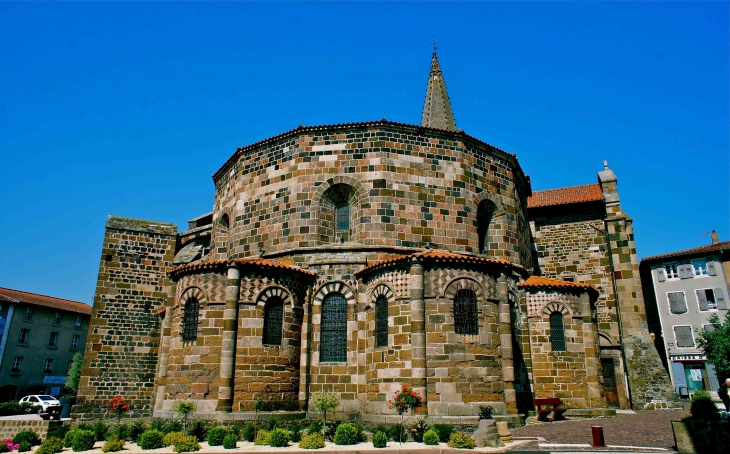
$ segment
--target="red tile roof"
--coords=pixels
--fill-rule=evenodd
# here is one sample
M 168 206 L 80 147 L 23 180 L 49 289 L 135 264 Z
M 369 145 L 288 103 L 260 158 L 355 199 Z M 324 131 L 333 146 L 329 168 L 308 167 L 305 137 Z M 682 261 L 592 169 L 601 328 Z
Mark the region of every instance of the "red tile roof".
M 21 303 L 66 311 L 86 315 L 91 315 L 92 310 L 92 306 L 79 302 L 21 291 L 4 288 L 0 288 L 0 299 L 10 302 Z
M 720 242 L 713 244 L 684 250 L 675 252 L 668 253 L 647 257 L 641 260 L 646 261 L 668 258 L 697 254 L 708 252 L 717 251 L 722 249 L 726 249 L 730 250 L 730 241 L 726 241 L 724 242 Z
M 565 281 L 539 276 L 532 276 L 517 286 L 520 288 L 553 288 L 573 290 L 578 290 L 576 289 L 591 291 L 597 294 L 597 290 L 590 285 L 586 284 Z
M 595 201 L 603 201 L 603 195 L 599 184 L 590 184 L 588 185 L 576 186 L 532 192 L 534 193 L 528 198 L 528 208 L 532 208 Z
M 315 272 L 309 271 L 293 266 L 286 265 L 273 261 L 260 258 L 244 258 L 240 259 L 224 260 L 208 262 L 198 262 L 180 266 L 167 272 L 169 275 L 173 277 L 183 271 L 195 269 L 215 268 L 234 263 L 243 265 L 274 269 L 278 269 L 296 272 L 311 276 L 316 276 Z
M 495 259 L 479 256 L 474 256 L 432 249 L 412 254 L 398 257 L 379 262 L 365 267 L 353 273 L 357 276 L 364 274 L 377 269 L 381 269 L 389 265 L 406 262 L 414 258 L 437 261 L 455 263 L 475 263 L 494 264 L 512 267 L 522 274 L 528 273 L 523 267 L 505 260 Z

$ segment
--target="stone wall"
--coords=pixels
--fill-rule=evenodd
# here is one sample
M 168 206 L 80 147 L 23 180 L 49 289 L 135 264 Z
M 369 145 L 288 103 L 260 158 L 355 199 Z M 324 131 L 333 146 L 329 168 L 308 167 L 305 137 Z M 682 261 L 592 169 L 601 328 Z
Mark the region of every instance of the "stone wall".
M 109 216 L 107 221 L 97 284 L 77 402 L 71 411 L 74 418 L 100 416 L 104 401 L 119 395 L 131 401 L 136 415 L 146 416 L 151 414 L 160 336 L 160 319 L 157 313 L 173 300 L 174 288 L 164 272 L 172 267 L 176 240 L 176 225 Z
M 19 433 L 23 431 L 28 430 L 36 432 L 43 441 L 46 437 L 51 421 L 47 421 L 38 419 L 32 420 L 25 419 L 21 420 L 17 419 L 10 419 L 0 418 L 0 439 L 12 438 Z

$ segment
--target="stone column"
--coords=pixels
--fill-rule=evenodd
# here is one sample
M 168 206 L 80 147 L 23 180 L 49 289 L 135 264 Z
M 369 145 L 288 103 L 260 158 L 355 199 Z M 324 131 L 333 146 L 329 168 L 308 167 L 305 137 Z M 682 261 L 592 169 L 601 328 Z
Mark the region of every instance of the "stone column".
M 227 281 L 221 353 L 220 376 L 217 411 L 221 411 L 228 412 L 232 411 L 233 397 L 233 388 L 238 320 L 238 304 L 240 293 L 240 271 L 234 264 L 227 269 Z
M 426 375 L 426 344 L 425 321 L 424 280 L 424 268 L 422 262 L 414 260 L 411 264 L 410 271 L 410 280 L 409 284 L 411 295 L 410 305 L 411 317 L 411 339 L 412 361 L 412 383 L 414 390 L 420 394 L 423 398 L 423 414 L 427 414 Z
M 584 347 L 588 390 L 588 398 L 587 405 L 593 408 L 602 408 L 606 406 L 605 400 L 602 395 L 602 389 L 599 380 L 599 368 L 598 349 L 596 343 L 596 333 L 592 318 L 592 313 L 590 305 L 590 296 L 587 291 L 580 295 L 580 309 L 582 320 L 583 343 Z
M 303 314 L 301 330 L 300 370 L 299 393 L 298 400 L 302 403 L 308 404 L 309 398 L 309 384 L 311 357 L 310 347 L 311 343 L 311 333 L 312 329 L 311 325 L 312 313 L 312 288 L 310 287 L 307 292 L 306 299 L 303 303 Z M 310 411 L 314 410 L 310 407 Z
M 509 295 L 507 279 L 503 272 L 497 280 L 497 288 L 499 300 L 499 326 L 501 357 L 501 364 L 504 386 L 504 395 L 507 414 L 517 414 L 516 393 L 514 386 L 515 377 L 513 355 L 511 314 L 509 303 Z

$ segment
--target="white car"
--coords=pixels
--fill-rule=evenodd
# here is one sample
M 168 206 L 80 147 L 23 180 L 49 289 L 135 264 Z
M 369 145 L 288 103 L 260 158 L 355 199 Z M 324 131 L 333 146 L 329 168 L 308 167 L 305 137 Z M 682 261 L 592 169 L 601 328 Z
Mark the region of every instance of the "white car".
M 48 407 L 53 406 L 61 406 L 60 402 L 54 397 L 49 395 L 30 395 L 24 397 L 20 399 L 19 403 L 30 403 L 40 408 L 42 411 L 46 411 Z

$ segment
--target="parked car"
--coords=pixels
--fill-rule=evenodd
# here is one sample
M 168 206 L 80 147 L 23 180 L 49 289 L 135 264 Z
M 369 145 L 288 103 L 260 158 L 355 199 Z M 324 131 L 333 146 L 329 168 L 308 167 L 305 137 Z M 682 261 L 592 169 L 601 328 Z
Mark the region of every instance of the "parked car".
M 29 395 L 21 398 L 19 402 L 22 403 L 26 402 L 35 405 L 36 407 L 40 407 L 39 410 L 46 412 L 48 407 L 53 406 L 61 406 L 60 402 L 54 397 L 49 395 Z

